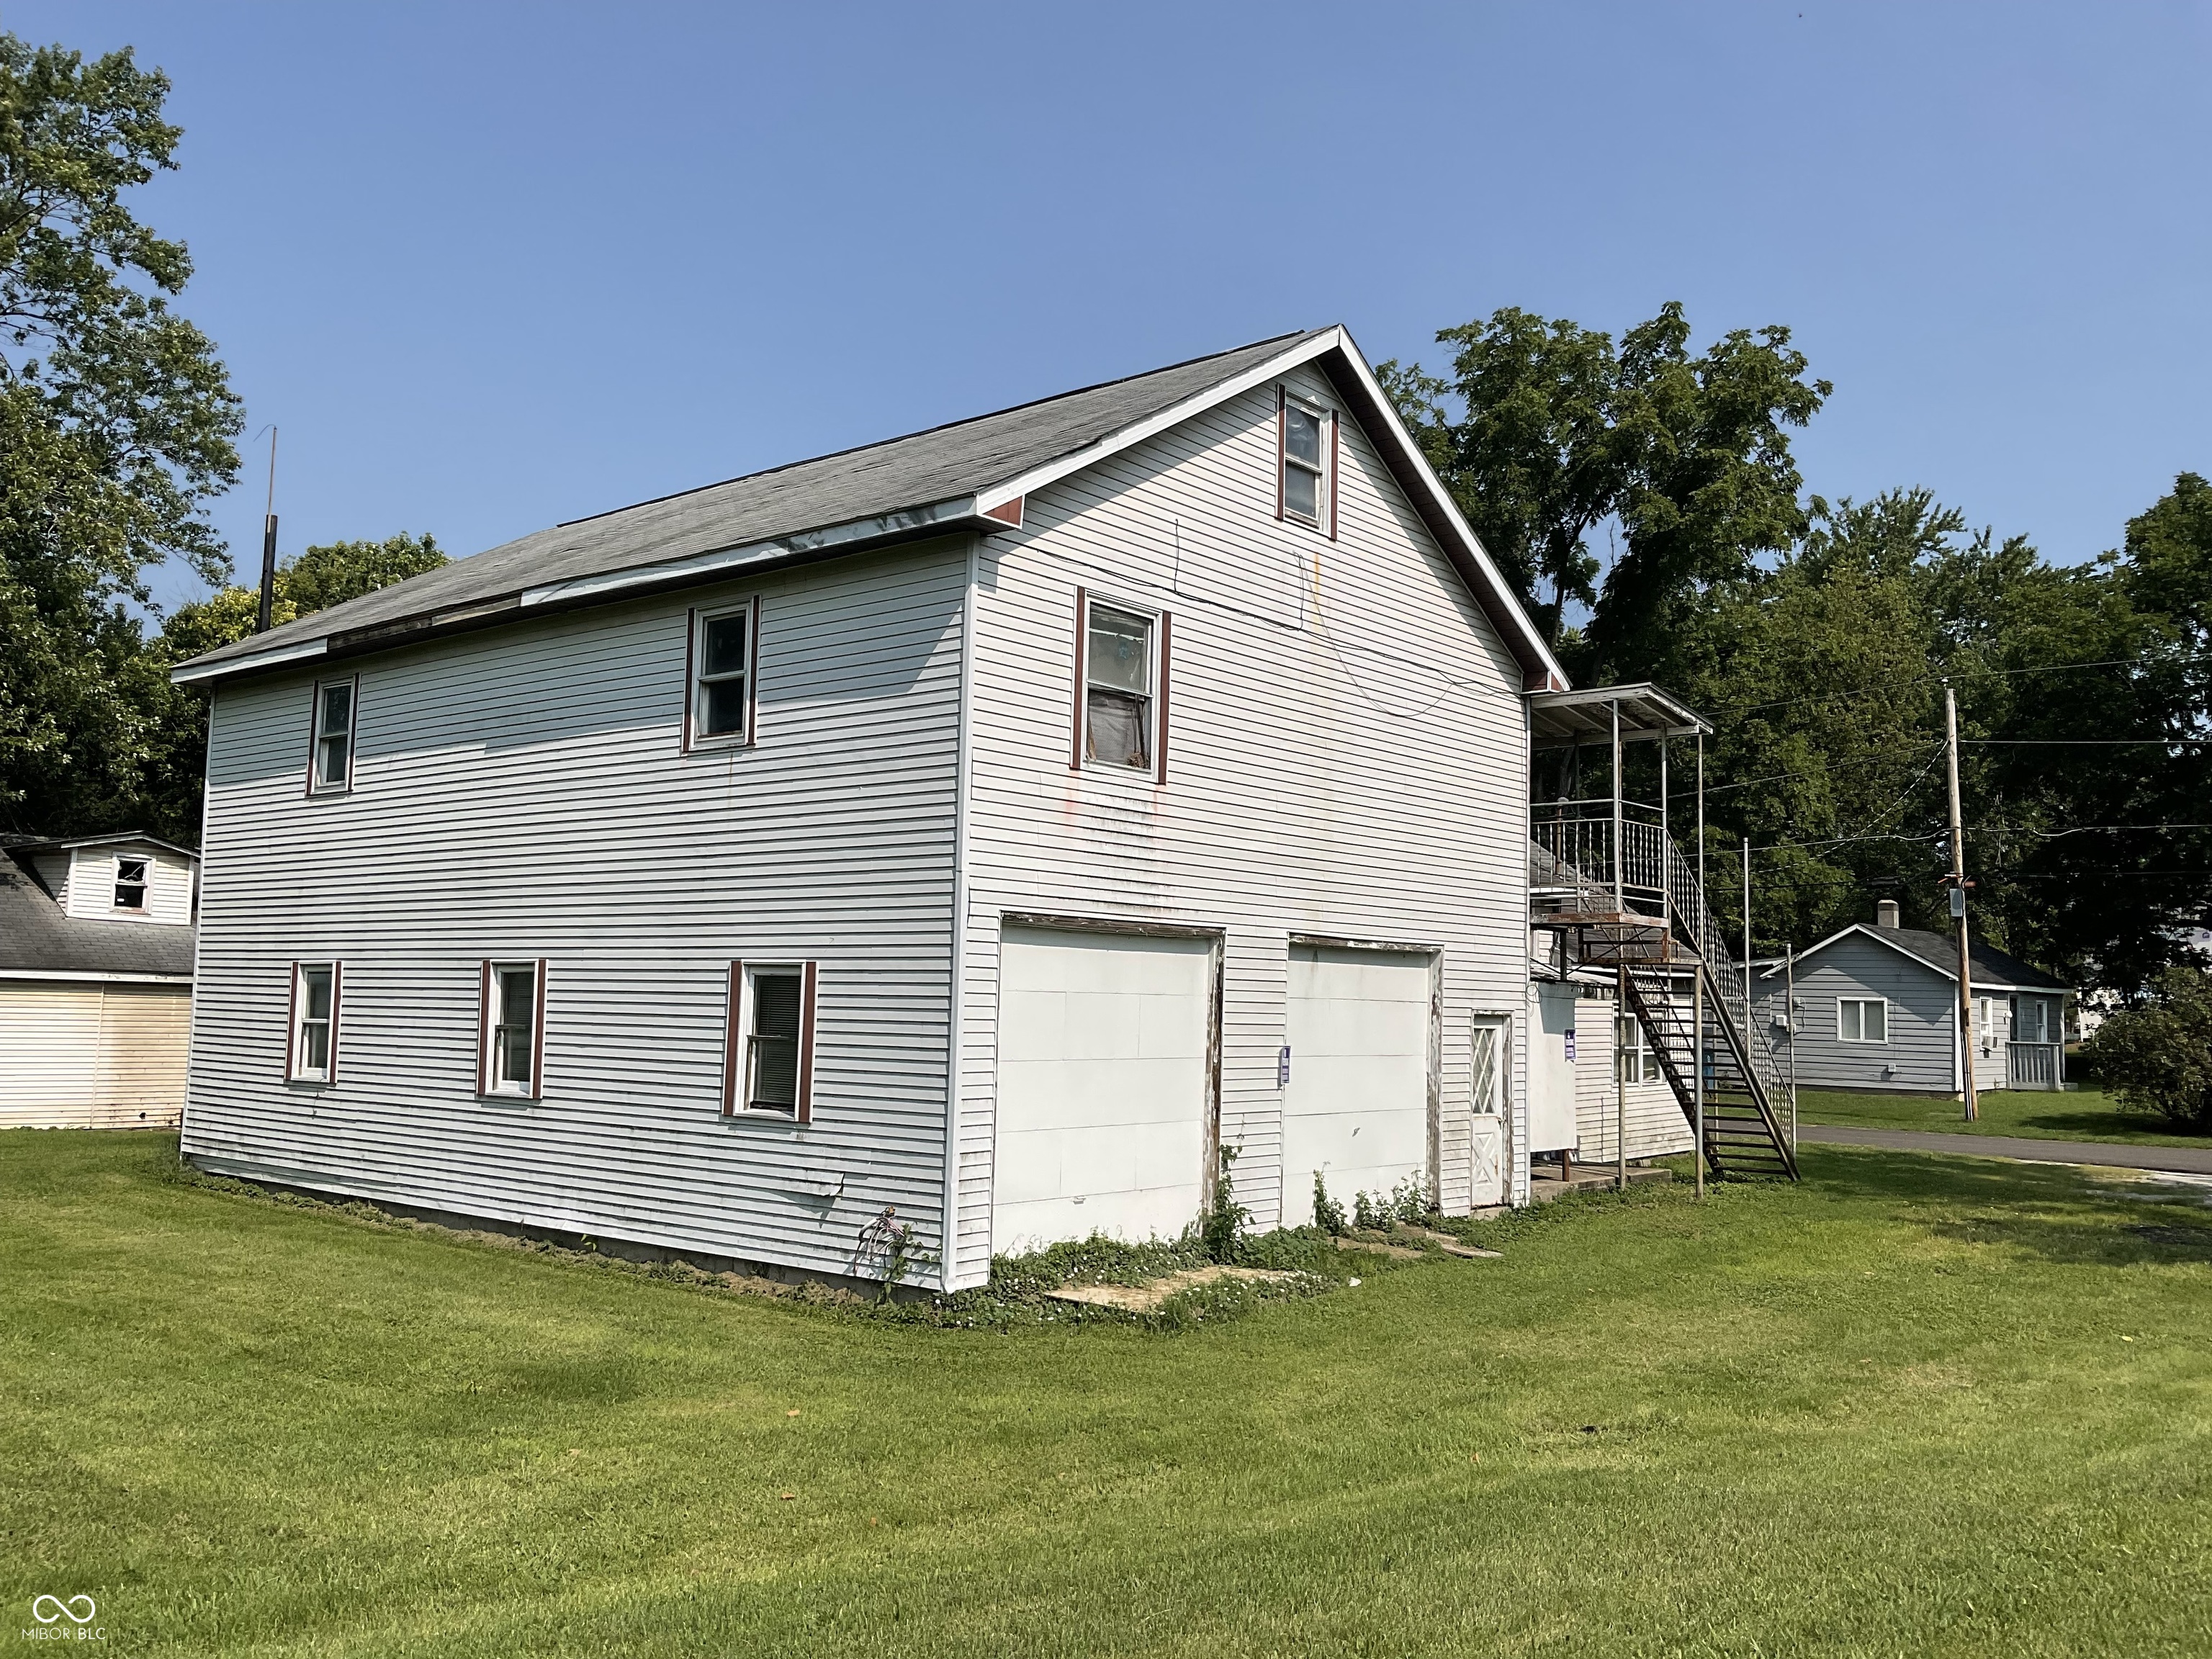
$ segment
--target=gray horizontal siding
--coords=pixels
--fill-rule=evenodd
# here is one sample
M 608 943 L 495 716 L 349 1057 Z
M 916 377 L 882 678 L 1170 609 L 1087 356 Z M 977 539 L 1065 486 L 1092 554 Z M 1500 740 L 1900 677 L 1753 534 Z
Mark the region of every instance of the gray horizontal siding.
M 960 1110 L 959 1277 L 980 1278 L 989 1254 L 998 916 L 1009 910 L 1177 923 L 1224 933 L 1221 1134 L 1242 1150 L 1236 1180 L 1259 1225 L 1276 1220 L 1282 1180 L 1277 1054 L 1286 1038 L 1286 958 L 1292 935 L 1308 933 L 1437 945 L 1443 951 L 1443 1044 L 1438 1176 L 1454 1209 L 1498 1196 L 1473 1189 L 1475 1133 L 1469 1121 L 1470 1021 L 1476 1008 L 1520 1016 L 1526 1006 L 1525 729 L 1517 668 L 1357 428 L 1344 426 L 1338 540 L 1275 519 L 1274 392 L 1266 386 L 1030 498 L 1024 531 L 984 543 L 978 613 L 968 841 L 970 885 Z M 1167 784 L 1069 770 L 1076 588 L 1174 613 Z M 1518 1102 L 1524 1042 L 1511 1044 Z M 1325 382 L 1304 388 L 1334 404 Z
M 1916 960 L 1875 940 L 1854 934 L 1840 939 L 1796 968 L 1796 1031 L 1790 1035 L 1772 1024 L 1784 1010 L 1782 975 L 1759 976 L 1760 1013 L 1786 1072 L 1794 1048 L 1796 1076 L 1800 1086 L 1948 1093 L 1955 1089 L 1955 983 Z M 1888 1000 L 1888 1040 L 1886 1043 L 1844 1042 L 1838 1038 L 1838 998 L 1883 997 Z
M 942 1219 L 963 544 L 942 544 L 821 565 L 762 581 L 592 611 L 362 659 L 354 792 L 307 799 L 307 677 L 225 687 L 213 711 L 206 867 L 186 1151 L 207 1166 L 409 1203 L 818 1270 L 848 1270 L 856 1231 L 888 1203 L 933 1235 Z M 719 1112 L 727 961 L 806 957 L 821 963 L 813 1123 L 722 1118 Z M 762 595 L 757 748 L 679 753 L 688 609 Z M 525 1105 L 475 1098 L 480 959 L 548 958 L 544 1099 Z M 329 957 L 345 962 L 336 1085 L 313 1089 L 283 1081 L 290 961 Z M 842 1176 L 835 1200 L 805 1196 L 790 1182 Z

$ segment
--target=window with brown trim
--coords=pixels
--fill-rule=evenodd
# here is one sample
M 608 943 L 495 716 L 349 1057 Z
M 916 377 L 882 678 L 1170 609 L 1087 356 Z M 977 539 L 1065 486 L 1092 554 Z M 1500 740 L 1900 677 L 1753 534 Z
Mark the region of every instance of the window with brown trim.
M 813 962 L 739 962 L 730 964 L 730 1005 L 724 1060 L 723 1112 L 726 1115 L 757 1112 L 811 1122 L 817 969 Z
M 1158 645 L 1165 617 L 1088 599 L 1083 605 L 1081 652 L 1082 759 L 1087 765 L 1152 771 L 1158 750 L 1161 689 Z
M 1282 396 L 1279 424 L 1280 466 L 1279 499 L 1283 514 L 1320 528 L 1333 522 L 1331 463 L 1335 451 L 1333 414 L 1286 392 Z

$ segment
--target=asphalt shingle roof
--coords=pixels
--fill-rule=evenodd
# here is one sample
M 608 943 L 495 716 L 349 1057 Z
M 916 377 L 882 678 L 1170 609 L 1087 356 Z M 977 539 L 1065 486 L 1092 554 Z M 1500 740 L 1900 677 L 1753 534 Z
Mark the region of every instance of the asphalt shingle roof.
M 75 973 L 106 973 L 190 976 L 193 972 L 195 927 L 155 923 L 100 921 L 72 918 L 14 859 L 0 853 L 0 969 Z
M 2033 988 L 2066 989 L 2064 982 L 1979 939 L 1972 939 L 1969 947 L 1969 962 L 1974 981 L 1978 983 Z M 1955 972 L 1957 956 L 1955 939 L 1948 936 L 1916 929 L 1865 927 L 1861 930 L 1890 943 L 1949 975 Z
M 972 495 L 1074 453 L 1279 355 L 1324 330 L 1289 335 L 906 436 L 757 473 L 544 530 L 210 653 L 193 660 L 210 664 L 513 596 L 529 588 L 751 544 Z

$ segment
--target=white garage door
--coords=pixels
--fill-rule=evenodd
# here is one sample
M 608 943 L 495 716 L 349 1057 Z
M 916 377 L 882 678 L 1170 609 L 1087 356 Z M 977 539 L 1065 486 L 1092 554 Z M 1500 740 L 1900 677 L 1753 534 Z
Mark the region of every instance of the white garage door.
M 1002 938 L 993 1250 L 1004 1255 L 1097 1231 L 1124 1239 L 1176 1237 L 1199 1212 L 1209 1099 L 1209 1018 L 1213 957 L 1210 941 L 1009 927 Z
M 1349 1208 L 1357 1191 L 1382 1194 L 1410 1178 L 1425 1182 L 1428 1167 L 1428 1067 L 1431 962 L 1426 955 L 1294 945 L 1289 965 L 1288 1030 L 1292 1064 L 1285 1108 L 1283 1214 L 1286 1225 L 1310 1222 L 1316 1172 L 1322 1175 L 1331 1197 Z

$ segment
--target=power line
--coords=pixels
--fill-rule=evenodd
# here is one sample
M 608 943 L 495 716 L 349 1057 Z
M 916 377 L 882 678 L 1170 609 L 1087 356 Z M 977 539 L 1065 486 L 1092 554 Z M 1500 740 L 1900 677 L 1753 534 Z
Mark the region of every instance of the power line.
M 2038 739 L 1960 738 L 1960 745 L 1999 746 L 2170 746 L 2200 745 L 2212 742 L 2212 738 L 2156 737 L 2153 738 L 2116 739 Z
M 1946 678 L 1998 678 L 2081 671 L 2112 666 L 2166 665 L 2177 660 L 2185 665 L 2212 659 L 2198 653 L 2178 659 L 2138 658 L 2105 659 L 2082 663 L 2039 665 L 2006 670 L 1972 665 L 1951 668 L 1941 672 L 1901 679 L 1892 679 L 1861 688 L 1806 694 L 1795 697 L 1745 705 L 1720 705 L 1709 711 L 1715 714 L 1743 714 L 1803 703 L 1866 696 L 1903 686 L 1937 683 Z

